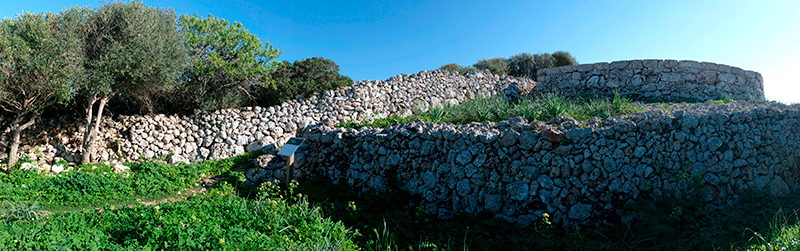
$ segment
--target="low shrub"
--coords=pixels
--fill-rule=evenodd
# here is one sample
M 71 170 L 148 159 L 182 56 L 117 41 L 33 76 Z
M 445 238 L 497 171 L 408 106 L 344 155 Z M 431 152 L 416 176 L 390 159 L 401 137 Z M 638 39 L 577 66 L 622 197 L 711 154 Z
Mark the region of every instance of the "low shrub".
M 498 57 L 496 58 L 486 59 L 482 59 L 477 62 L 472 66 L 480 70 L 489 70 L 491 73 L 499 75 L 507 75 L 509 68 L 507 60 L 503 58 Z

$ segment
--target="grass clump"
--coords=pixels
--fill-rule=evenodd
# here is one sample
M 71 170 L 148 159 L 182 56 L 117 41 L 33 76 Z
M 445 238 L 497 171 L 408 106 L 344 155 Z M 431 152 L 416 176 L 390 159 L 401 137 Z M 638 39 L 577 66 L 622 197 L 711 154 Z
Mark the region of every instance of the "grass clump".
M 559 116 L 570 116 L 577 120 L 583 120 L 595 117 L 605 118 L 638 112 L 644 110 L 643 106 L 617 94 L 611 99 L 597 99 L 567 98 L 555 93 L 548 93 L 536 98 L 523 98 L 516 102 L 510 102 L 500 97 L 494 97 L 490 98 L 482 97 L 467 101 L 459 105 L 444 107 L 433 107 L 425 112 L 418 115 L 407 117 L 392 116 L 361 123 L 353 121 L 342 123 L 336 126 L 347 128 L 356 128 L 367 127 L 386 128 L 396 122 L 402 123 L 417 119 L 427 122 L 444 123 L 444 122 L 457 123 L 483 122 L 488 121 L 498 122 L 512 117 L 521 116 L 529 120 L 534 120 L 546 121 Z

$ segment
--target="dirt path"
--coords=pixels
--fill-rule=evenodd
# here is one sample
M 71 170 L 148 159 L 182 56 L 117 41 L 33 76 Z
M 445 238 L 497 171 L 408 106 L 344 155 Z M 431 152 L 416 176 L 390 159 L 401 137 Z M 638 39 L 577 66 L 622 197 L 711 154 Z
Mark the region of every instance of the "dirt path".
M 182 201 L 197 194 L 202 194 L 209 190 L 219 181 L 225 178 L 221 176 L 215 176 L 213 177 L 204 179 L 200 184 L 200 187 L 181 192 L 178 192 L 177 196 L 168 197 L 158 200 L 146 201 L 142 201 L 140 204 L 147 206 L 152 206 L 161 203 Z

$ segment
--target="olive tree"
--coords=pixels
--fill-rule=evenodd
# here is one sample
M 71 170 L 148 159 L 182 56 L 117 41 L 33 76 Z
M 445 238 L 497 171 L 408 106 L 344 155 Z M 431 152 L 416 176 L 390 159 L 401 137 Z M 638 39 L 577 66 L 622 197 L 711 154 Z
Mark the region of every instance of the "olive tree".
M 104 108 L 112 96 L 125 95 L 135 98 L 146 99 L 154 92 L 159 92 L 175 82 L 177 75 L 184 65 L 186 53 L 177 29 L 177 21 L 173 9 L 159 9 L 147 6 L 138 0 L 129 3 L 117 2 L 106 3 L 95 10 L 88 18 L 85 32 L 86 80 L 79 83 L 78 90 L 85 97 L 86 125 L 82 147 L 82 163 L 90 163 L 93 150 L 93 143 L 99 130 Z
M 578 63 L 576 59 L 568 52 L 559 50 L 553 53 L 552 56 L 555 60 L 555 66 L 561 66 L 578 65 Z
M 508 74 L 512 76 L 518 77 L 522 77 L 534 79 L 536 76 L 536 72 L 538 69 L 534 61 L 534 57 L 532 54 L 524 52 L 513 56 L 508 59 L 508 66 L 509 70 Z
M 538 68 L 538 69 L 542 69 L 551 68 L 556 66 L 556 60 L 553 56 L 548 53 L 543 53 L 545 54 L 535 54 L 534 57 L 534 61 Z
M 183 75 L 180 88 L 176 89 L 177 102 L 182 104 L 182 109 L 194 110 L 192 109 L 214 110 L 242 106 L 255 99 L 251 92 L 257 86 L 269 89 L 275 89 L 274 81 L 270 79 L 269 74 L 275 71 L 279 63 L 275 59 L 282 52 L 272 46 L 268 42 L 264 43 L 255 35 L 246 30 L 240 22 L 232 22 L 209 15 L 206 19 L 196 16 L 183 15 L 180 19 L 179 28 L 189 50 L 189 64 Z
M 59 17 L 53 13 L 25 13 L 13 19 L 3 19 L 0 23 L 0 107 L 6 112 L 13 114 L 12 118 L 6 122 L 10 129 L 9 141 L 8 168 L 12 168 L 16 165 L 21 132 L 33 125 L 43 109 L 53 104 L 70 100 L 74 93 L 73 86 L 81 72 L 81 61 L 80 38 L 74 33 L 60 25 Z

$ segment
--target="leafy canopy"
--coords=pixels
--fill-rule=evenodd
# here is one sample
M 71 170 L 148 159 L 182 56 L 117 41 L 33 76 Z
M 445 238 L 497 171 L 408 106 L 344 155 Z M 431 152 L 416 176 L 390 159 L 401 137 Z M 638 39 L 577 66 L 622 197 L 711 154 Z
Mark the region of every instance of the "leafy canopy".
M 183 94 L 191 106 L 187 109 L 198 109 L 211 110 L 243 106 L 251 97 L 250 92 L 254 85 L 260 85 L 268 89 L 276 89 L 275 83 L 269 76 L 278 66 L 278 62 L 274 60 L 281 52 L 268 42 L 264 43 L 255 35 L 248 32 L 241 23 L 236 21 L 232 23 L 226 20 L 209 15 L 206 19 L 198 16 L 183 15 L 180 19 L 180 29 L 189 51 L 190 59 L 189 66 L 183 77 L 182 88 Z
M 350 86 L 354 83 L 351 78 L 339 74 L 339 67 L 334 61 L 320 57 L 314 57 L 296 61 L 292 64 L 287 61 L 283 61 L 277 71 L 271 74 L 277 86 L 277 90 L 270 92 L 268 89 L 261 99 L 261 105 L 274 105 L 296 97 L 298 95 L 302 95 L 307 97 L 313 94 L 346 86 Z
M 79 66 L 80 60 L 76 37 L 63 29 L 59 29 L 59 19 L 54 13 L 25 13 L 13 19 L 5 18 L 0 24 L 0 106 L 6 111 L 14 113 L 25 113 L 43 108 L 56 102 L 66 102 L 72 98 L 71 85 L 75 77 L 81 70 Z

